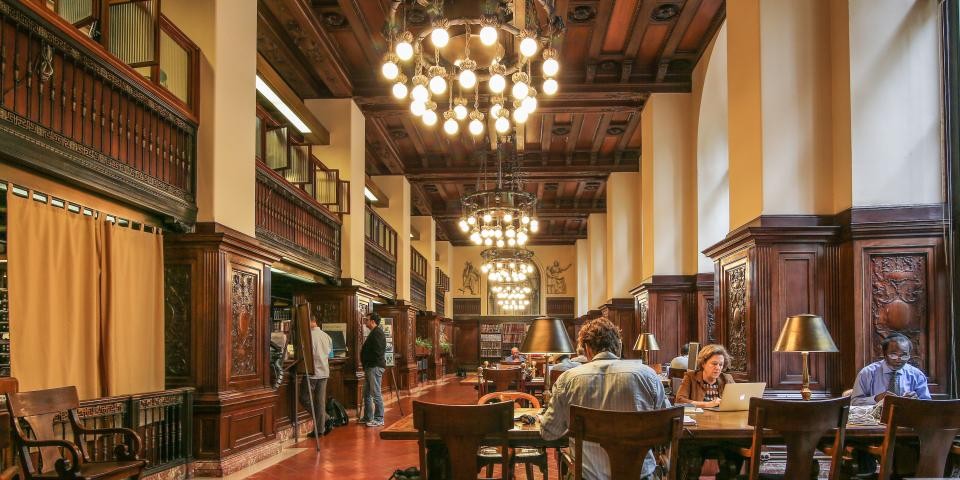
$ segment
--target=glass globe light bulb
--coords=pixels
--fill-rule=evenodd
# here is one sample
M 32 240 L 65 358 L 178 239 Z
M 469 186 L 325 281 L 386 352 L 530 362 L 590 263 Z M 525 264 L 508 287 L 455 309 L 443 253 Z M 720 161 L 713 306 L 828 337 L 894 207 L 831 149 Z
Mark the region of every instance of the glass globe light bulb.
M 510 247 L 514 247 L 516 244 L 516 240 L 513 238 L 509 238 L 507 242 Z
M 526 215 L 523 215 L 521 218 L 521 223 L 525 225 L 530 223 L 530 217 Z
M 444 94 L 442 93 L 446 92 L 447 86 L 446 82 L 443 77 L 438 75 L 432 77 L 429 82 L 430 91 L 437 95 Z
M 394 49 L 396 53 L 400 60 L 405 61 L 409 60 L 413 57 L 414 49 L 411 43 L 405 38 L 403 38 L 395 45 Z M 412 38 L 412 35 L 409 37 Z
M 505 133 L 509 131 L 510 125 L 509 120 L 502 116 L 496 120 L 495 125 L 495 129 L 501 134 Z
M 432 110 L 426 110 L 422 116 L 423 121 L 426 126 L 433 126 L 438 122 L 438 117 L 436 113 Z
M 470 237 L 471 241 L 476 244 L 480 244 L 481 242 L 481 238 L 479 234 L 480 233 L 474 232 Z
M 480 39 L 483 44 L 487 46 L 491 46 L 497 41 L 498 35 L 497 29 L 492 26 L 488 25 L 483 27 L 480 31 Z
M 421 101 L 414 100 L 410 106 L 411 113 L 416 116 L 421 116 L 425 113 L 426 109 L 426 104 Z
M 449 40 L 449 34 L 445 29 L 441 27 L 436 27 L 431 33 L 431 41 L 435 47 L 439 48 L 443 48 L 448 44 Z
M 496 242 L 496 246 L 500 248 L 503 248 L 505 244 L 505 243 L 502 239 L 498 239 Z
M 399 66 L 394 62 L 388 59 L 382 66 L 381 71 L 383 76 L 388 80 L 392 80 L 396 79 L 399 73 Z
M 531 220 L 530 227 L 530 231 L 532 232 L 536 232 L 538 231 L 539 223 L 538 221 L 534 219 L 535 220 Z
M 506 235 L 508 238 L 512 238 L 516 236 L 516 232 L 515 230 L 511 228 L 506 231 Z
M 484 129 L 484 123 L 477 119 L 473 119 L 469 124 L 469 130 L 472 135 L 477 136 L 483 133 Z
M 520 124 L 524 124 L 527 120 L 529 115 L 526 109 L 522 108 L 515 110 L 513 114 L 514 121 Z
M 459 224 L 458 224 L 461 231 L 466 232 L 469 230 L 469 226 L 465 220 L 460 220 Z
M 526 37 L 521 40 L 520 45 L 520 53 L 526 57 L 531 57 L 537 53 L 538 47 L 537 41 L 531 37 Z
M 549 58 L 543 61 L 542 70 L 545 76 L 549 77 L 553 77 L 558 73 L 560 65 L 558 61 L 554 58 Z
M 529 113 L 533 113 L 536 109 L 538 105 L 538 102 L 535 96 L 529 95 L 521 101 L 521 107 Z
M 485 213 L 482 218 L 483 218 L 484 223 L 489 223 L 492 221 L 492 217 L 490 213 Z
M 462 120 L 466 118 L 469 113 L 466 106 L 457 104 L 453 110 L 455 116 L 457 120 Z
M 448 118 L 443 125 L 444 131 L 449 135 L 455 135 L 459 130 L 459 123 L 453 118 Z
M 476 218 L 473 216 L 469 216 L 467 219 L 467 223 L 470 225 L 475 225 L 476 223 Z
M 490 246 L 493 244 L 493 240 L 492 239 L 488 237 L 488 238 L 484 240 L 484 245 L 489 246 Z
M 529 88 L 527 84 L 523 82 L 518 82 L 513 85 L 512 90 L 512 94 L 513 98 L 517 100 L 521 100 L 527 97 L 529 93 Z
M 500 74 L 493 74 L 488 81 L 488 84 L 491 92 L 498 94 L 503 92 L 506 87 L 506 80 L 504 76 Z
M 477 82 L 477 77 L 474 71 L 466 69 L 460 72 L 459 77 L 459 82 L 462 88 L 467 89 L 473 89 Z
M 553 95 L 557 93 L 558 89 L 558 84 L 556 80 L 552 78 L 549 78 L 544 81 L 543 86 L 543 92 L 548 95 Z
M 490 116 L 495 118 L 500 116 L 499 115 L 501 108 L 502 110 L 502 105 L 496 103 L 491 106 L 490 111 Z
M 408 94 L 408 89 L 405 83 L 398 82 L 393 85 L 392 89 L 392 93 L 396 99 L 405 99 Z
M 504 235 L 503 234 L 502 230 L 498 229 L 496 230 L 494 230 L 493 233 L 496 238 L 500 238 Z
M 512 214 L 508 212 L 506 212 L 503 216 L 503 221 L 506 222 L 512 222 L 513 218 Z
M 414 86 L 411 92 L 411 96 L 414 101 L 422 102 L 426 102 L 429 98 L 429 92 L 425 86 L 419 84 Z

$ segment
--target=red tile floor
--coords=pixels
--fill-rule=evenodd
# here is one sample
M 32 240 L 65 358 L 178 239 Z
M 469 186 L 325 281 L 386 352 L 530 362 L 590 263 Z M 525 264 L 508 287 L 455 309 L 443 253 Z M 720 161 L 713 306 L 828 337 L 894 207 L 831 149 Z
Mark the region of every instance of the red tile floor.
M 315 449 L 313 439 L 303 439 L 293 447 L 306 450 L 245 478 L 257 480 L 280 479 L 320 479 L 324 478 L 371 479 L 386 480 L 396 469 L 419 465 L 416 441 L 386 441 L 379 438 L 379 428 L 360 426 L 352 419 L 350 425 L 337 428 L 329 435 L 321 438 L 319 453 Z M 465 404 L 476 403 L 477 393 L 473 388 L 459 385 L 459 378 L 450 377 L 443 381 L 423 387 L 415 388 L 412 392 L 402 391 L 400 403 L 405 413 L 410 413 L 412 399 L 438 403 Z M 393 392 L 389 392 L 384 421 L 388 425 L 402 417 Z M 552 454 L 549 475 L 550 479 L 558 479 Z M 526 478 L 522 468 L 517 468 L 515 474 L 518 479 Z M 543 479 L 538 470 L 534 469 L 536 479 Z

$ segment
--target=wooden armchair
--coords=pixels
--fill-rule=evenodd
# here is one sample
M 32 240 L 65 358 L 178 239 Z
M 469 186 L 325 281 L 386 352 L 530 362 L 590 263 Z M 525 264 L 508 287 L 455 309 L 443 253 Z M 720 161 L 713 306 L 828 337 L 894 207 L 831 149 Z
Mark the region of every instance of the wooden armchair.
M 741 450 L 741 454 L 749 460 L 749 480 L 756 480 L 760 478 L 759 467 L 761 450 L 767 431 L 771 430 L 780 434 L 787 448 L 787 460 L 785 473 L 782 478 L 789 479 L 816 479 L 819 472 L 815 467 L 814 454 L 819 440 L 829 434 L 833 434 L 831 468 L 828 479 L 837 480 L 840 474 L 840 456 L 843 449 L 846 424 L 849 413 L 850 397 L 841 397 L 837 399 L 798 401 L 751 398 L 748 423 L 755 428 L 751 448 Z
M 511 475 L 516 464 L 524 464 L 526 478 L 534 479 L 532 467 L 536 465 L 540 470 L 544 478 L 549 478 L 548 471 L 548 456 L 545 448 L 519 446 L 512 449 L 510 460 L 510 469 Z M 524 392 L 506 391 L 488 393 L 478 400 L 478 405 L 500 402 L 513 402 L 516 407 L 541 409 L 540 401 L 534 396 Z M 492 476 L 492 469 L 493 465 L 500 462 L 501 453 L 497 449 L 482 448 L 479 454 L 481 464 L 487 467 L 487 476 Z
M 501 368 L 497 369 L 491 368 L 484 368 L 482 372 L 482 378 L 480 396 L 490 393 L 490 387 L 489 383 L 492 383 L 493 391 L 501 391 L 512 390 L 523 391 L 523 373 L 522 369 L 518 367 L 512 368 Z
M 413 406 L 414 427 L 418 430 L 418 438 L 420 469 L 426 476 L 430 470 L 427 455 L 427 433 L 438 436 L 448 452 L 450 462 L 445 466 L 446 472 L 445 478 L 452 480 L 477 480 L 477 473 L 481 468 L 478 456 L 481 446 L 492 445 L 504 452 L 510 451 L 507 433 L 514 425 L 513 419 L 514 405 L 511 401 L 485 405 L 447 405 L 414 401 Z M 509 455 L 500 455 L 500 462 L 504 478 L 509 478 Z
M 893 458 L 898 430 L 902 427 L 913 430 L 919 441 L 919 456 L 913 477 L 943 477 L 948 457 L 954 446 L 954 439 L 960 432 L 960 400 L 920 400 L 889 395 L 884 398 L 881 420 L 886 426 L 884 440 L 879 450 L 880 463 L 879 480 L 889 480 L 893 472 Z
M 610 478 L 614 480 L 641 479 L 643 465 L 648 453 L 659 447 L 665 446 L 669 448 L 669 469 L 663 478 L 673 480 L 677 479 L 678 461 L 677 455 L 683 420 L 683 407 L 674 407 L 665 409 L 639 412 L 605 411 L 573 405 L 570 409 L 569 435 L 574 438 L 574 480 L 583 479 L 582 463 L 584 442 L 595 442 L 603 448 L 609 457 L 611 469 Z
M 19 478 L 19 468 L 15 465 L 16 461 L 13 448 L 11 448 L 12 440 L 12 431 L 9 413 L 5 412 L 0 412 L 0 449 L 3 453 L 3 465 L 7 466 L 0 473 L 0 480 L 10 480 L 15 478 Z M 7 395 L 18 392 L 18 380 L 13 377 L 0 378 L 0 394 Z
M 87 429 L 81 423 L 77 413 L 79 402 L 76 388 L 72 386 L 54 389 L 8 394 L 7 406 L 12 420 L 15 441 L 19 454 L 22 477 L 26 479 L 40 479 L 103 480 L 130 478 L 139 479 L 147 462 L 137 458 L 141 450 L 141 439 L 133 430 L 126 428 Z M 116 461 L 92 462 L 82 435 L 122 435 L 127 441 L 115 447 Z M 55 431 L 63 416 L 68 420 L 73 434 L 73 442 L 56 438 Z

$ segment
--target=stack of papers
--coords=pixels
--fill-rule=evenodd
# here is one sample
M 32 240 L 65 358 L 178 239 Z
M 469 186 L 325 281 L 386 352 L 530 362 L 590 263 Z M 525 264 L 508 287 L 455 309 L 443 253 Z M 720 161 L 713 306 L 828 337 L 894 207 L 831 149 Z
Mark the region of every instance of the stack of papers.
M 697 422 L 691 417 L 687 415 L 685 415 L 683 420 L 683 424 L 686 425 L 693 426 L 697 425 Z
M 684 409 L 684 413 L 688 415 L 691 414 L 696 414 L 703 413 L 703 409 L 698 407 L 685 407 Z

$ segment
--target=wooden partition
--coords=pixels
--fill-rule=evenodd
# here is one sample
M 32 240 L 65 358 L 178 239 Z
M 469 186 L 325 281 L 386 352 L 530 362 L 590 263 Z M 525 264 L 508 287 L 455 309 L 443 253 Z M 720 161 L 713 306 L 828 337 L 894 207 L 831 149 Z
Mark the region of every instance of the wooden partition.
M 635 306 L 638 318 L 639 333 L 653 333 L 658 342 L 660 351 L 650 351 L 650 363 L 666 363 L 678 355 L 683 344 L 698 340 L 696 281 L 696 276 L 666 275 L 656 275 L 647 279 L 633 290 Z M 631 346 L 636 339 L 634 335 Z

